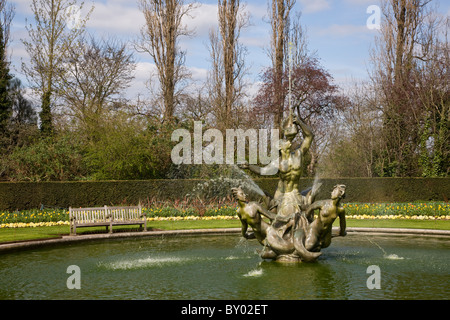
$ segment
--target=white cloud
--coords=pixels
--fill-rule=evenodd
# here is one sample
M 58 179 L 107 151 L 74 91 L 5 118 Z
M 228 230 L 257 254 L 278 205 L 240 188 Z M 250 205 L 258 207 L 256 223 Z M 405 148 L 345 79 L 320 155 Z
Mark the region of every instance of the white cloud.
M 189 30 L 193 30 L 197 36 L 207 36 L 211 28 L 217 28 L 218 24 L 217 13 L 217 5 L 207 4 L 203 4 L 193 9 L 188 16 L 184 16 L 183 21 Z
M 315 1 L 307 0 L 299 0 L 301 7 L 303 13 L 313 13 L 330 9 L 331 8 L 329 0 L 313 0 Z
M 145 23 L 145 19 L 136 2 L 124 0 L 109 0 L 105 3 L 95 3 L 95 8 L 87 24 L 88 27 L 98 32 L 107 32 L 120 35 L 131 34 L 138 36 L 141 28 Z M 217 27 L 217 4 L 202 4 L 194 8 L 189 14 L 183 17 L 183 22 L 189 30 L 194 30 L 197 36 L 207 36 L 210 28 Z
M 256 81 L 248 83 L 248 87 L 246 89 L 246 93 L 248 96 L 248 97 L 252 98 L 256 96 L 260 88 L 263 83 L 260 81 Z
M 137 62 L 136 65 L 134 72 L 133 87 L 146 87 L 146 86 L 151 78 L 157 75 L 157 71 L 156 66 L 154 63 L 150 62 Z
M 150 78 L 153 73 L 154 75 L 156 71 L 156 67 L 153 63 L 147 62 L 137 62 L 136 67 L 134 71 L 134 75 L 135 77 L 132 81 L 130 86 L 127 91 L 127 98 L 133 98 L 143 94 L 146 95 L 149 90 L 147 86 Z
M 191 74 L 191 76 L 192 80 L 201 82 L 205 82 L 207 78 L 208 72 L 208 70 L 204 68 L 192 67 L 188 67 L 188 69 Z

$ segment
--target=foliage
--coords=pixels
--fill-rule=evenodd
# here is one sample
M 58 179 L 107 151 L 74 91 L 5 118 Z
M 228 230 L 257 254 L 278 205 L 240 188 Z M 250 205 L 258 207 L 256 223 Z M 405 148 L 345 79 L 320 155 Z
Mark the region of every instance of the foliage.
M 167 127 L 161 126 L 146 128 L 145 123 L 142 119 L 134 118 L 130 118 L 124 113 L 120 114 L 116 114 L 114 118 L 103 122 L 97 129 L 95 138 L 87 142 L 86 153 L 86 162 L 90 173 L 90 179 L 97 180 L 123 180 L 144 179 L 163 178 L 171 162 L 170 157 L 171 144 L 167 142 L 170 132 Z
M 86 172 L 82 157 L 80 144 L 68 134 L 64 134 L 53 138 L 39 138 L 35 143 L 15 148 L 4 164 L 7 168 L 7 175 L 11 181 L 41 181 L 64 180 L 73 180 L 85 176 Z
M 25 98 L 25 89 L 22 84 L 21 80 L 17 78 L 13 78 L 10 83 L 10 92 L 9 92 L 12 104 L 12 114 L 10 120 L 10 132 L 18 131 L 17 127 L 29 125 L 34 126 L 37 124 L 37 114 L 32 104 L 29 100 Z

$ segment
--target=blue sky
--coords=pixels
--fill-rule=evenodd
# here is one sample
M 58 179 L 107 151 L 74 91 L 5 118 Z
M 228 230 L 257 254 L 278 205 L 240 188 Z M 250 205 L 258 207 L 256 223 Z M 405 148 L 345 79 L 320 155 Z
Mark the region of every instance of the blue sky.
M 369 65 L 369 52 L 377 31 L 367 28 L 366 22 L 370 15 L 366 10 L 371 5 L 378 5 L 380 0 L 297 0 L 293 11 L 302 11 L 301 23 L 307 30 L 310 50 L 316 51 L 324 68 L 330 72 L 337 84 L 345 86 L 353 80 L 368 79 L 367 69 Z M 96 6 L 87 25 L 89 31 L 99 36 L 111 35 L 130 40 L 138 37 L 140 29 L 144 22 L 143 16 L 135 0 L 97 0 L 95 1 L 85 1 L 85 7 Z M 217 0 L 204 0 L 198 2 L 202 4 L 192 13 L 193 18 L 184 20 L 188 26 L 196 31 L 196 35 L 191 38 L 180 39 L 181 46 L 187 50 L 186 65 L 190 70 L 194 80 L 200 83 L 205 80 L 209 66 L 208 37 L 209 29 L 217 26 Z M 242 0 L 251 15 L 251 25 L 242 32 L 241 40 L 248 50 L 247 63 L 250 67 L 248 79 L 253 85 L 251 90 L 256 90 L 259 75 L 263 68 L 269 66 L 270 62 L 264 49 L 268 47 L 270 42 L 270 25 L 263 20 L 267 13 L 267 0 Z M 22 46 L 20 39 L 27 37 L 25 27 L 25 18 L 32 19 L 29 0 L 10 1 L 16 6 L 16 14 L 12 28 L 12 56 L 13 72 L 21 78 L 20 60 L 27 61 L 28 57 Z M 146 91 L 145 82 L 154 66 L 149 57 L 143 54 L 137 54 L 136 58 L 138 62 L 134 81 L 129 93 L 131 95 Z M 450 1 L 435 0 L 439 5 L 441 14 L 450 15 Z

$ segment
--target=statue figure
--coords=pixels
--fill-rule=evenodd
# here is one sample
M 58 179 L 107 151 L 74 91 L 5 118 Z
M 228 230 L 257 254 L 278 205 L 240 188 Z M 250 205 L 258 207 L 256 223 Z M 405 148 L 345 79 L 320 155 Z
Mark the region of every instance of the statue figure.
M 257 202 L 249 202 L 246 195 L 240 186 L 237 188 L 232 188 L 233 195 L 238 202 L 237 214 L 241 222 L 241 232 L 243 237 L 247 239 L 255 238 L 263 245 L 265 245 L 264 241 L 267 234 L 267 230 L 270 225 L 262 219 L 261 215 L 265 216 L 271 220 L 275 220 L 275 214 L 270 212 Z M 248 226 L 250 226 L 253 230 L 253 234 L 247 234 Z
M 311 204 L 306 211 L 306 218 L 311 222 L 307 229 L 305 244 L 306 249 L 310 251 L 320 251 L 320 249 L 328 247 L 331 243 L 332 233 L 332 224 L 339 215 L 340 223 L 340 229 L 339 236 L 346 236 L 346 230 L 345 210 L 340 204 L 341 199 L 345 197 L 345 193 L 346 185 L 336 185 L 331 194 L 331 199 L 318 201 Z M 318 209 L 319 211 L 317 218 L 313 221 L 314 215 L 314 210 Z
M 277 213 L 287 216 L 295 212 L 299 212 L 300 206 L 304 201 L 302 196 L 299 192 L 299 179 L 301 175 L 302 167 L 304 159 L 303 158 L 309 149 L 313 140 L 314 136 L 310 128 L 293 113 L 291 108 L 289 115 L 283 122 L 283 134 L 285 138 L 280 141 L 280 157 L 276 160 L 262 168 L 255 165 L 247 164 L 242 164 L 241 167 L 246 168 L 260 175 L 272 175 L 279 171 L 280 175 L 280 180 L 275 193 L 273 199 L 278 205 Z M 304 136 L 304 139 L 299 148 L 294 149 L 292 143 L 295 137 L 299 132 L 298 128 L 300 128 Z

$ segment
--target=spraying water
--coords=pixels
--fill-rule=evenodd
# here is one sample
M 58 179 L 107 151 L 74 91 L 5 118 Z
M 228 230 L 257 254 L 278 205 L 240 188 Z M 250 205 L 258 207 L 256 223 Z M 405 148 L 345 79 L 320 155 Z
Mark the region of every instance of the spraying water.
M 258 269 L 254 269 L 245 274 L 244 273 L 244 277 L 259 277 L 263 275 L 263 270 L 259 268 Z
M 245 181 L 247 187 L 248 187 L 253 191 L 257 193 L 262 196 L 264 196 L 265 195 L 262 189 L 254 182 L 252 178 L 236 165 L 234 164 L 230 166 L 232 167 L 231 168 L 236 174 L 240 179 Z
M 173 264 L 180 264 L 185 262 L 190 259 L 178 257 L 146 257 L 148 258 L 134 259 L 129 259 L 106 263 L 99 262 L 98 266 L 113 270 L 129 270 L 142 268 L 157 267 L 162 267 L 166 265 Z
M 259 196 L 265 196 L 264 192 L 244 171 L 234 164 L 232 165 L 226 165 L 226 167 L 222 167 L 221 175 L 217 178 L 212 178 L 206 181 L 198 183 L 187 196 L 192 197 L 208 198 L 221 197 L 225 197 L 229 195 L 231 188 L 240 186 L 247 192 Z
M 390 260 L 403 260 L 404 258 L 399 256 L 395 254 L 387 254 L 387 252 L 377 243 L 371 239 L 367 237 L 365 237 L 368 241 L 379 248 L 383 253 L 383 257 Z
M 316 173 L 314 179 L 312 189 L 312 194 L 317 194 L 319 188 L 321 187 L 322 183 L 320 181 L 319 175 L 320 174 Z

